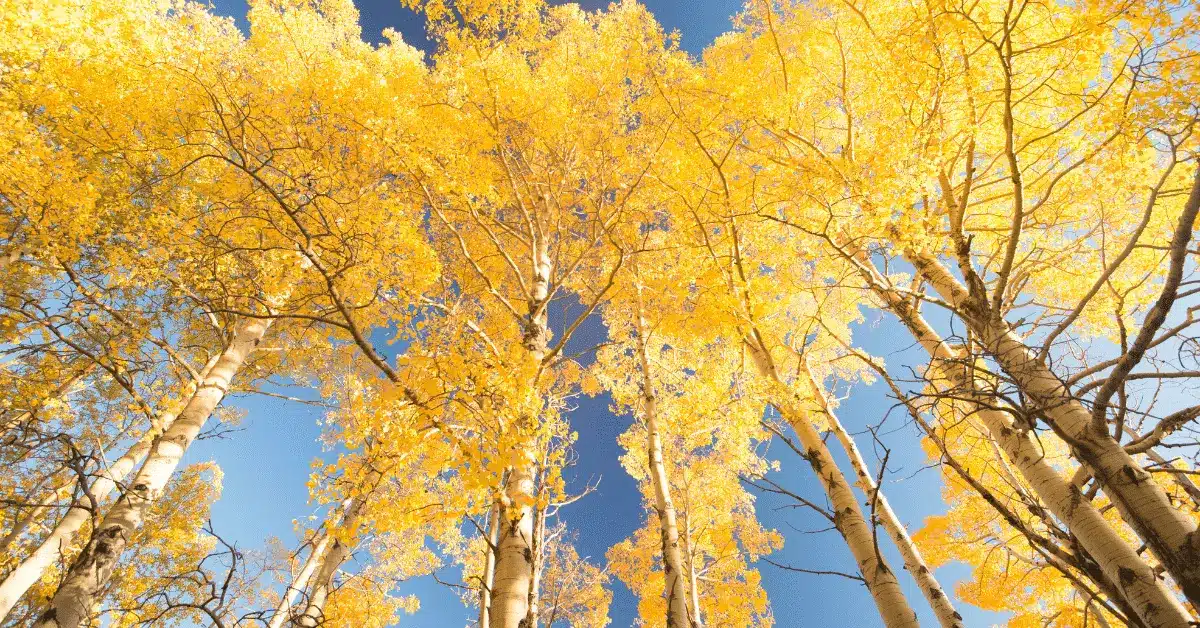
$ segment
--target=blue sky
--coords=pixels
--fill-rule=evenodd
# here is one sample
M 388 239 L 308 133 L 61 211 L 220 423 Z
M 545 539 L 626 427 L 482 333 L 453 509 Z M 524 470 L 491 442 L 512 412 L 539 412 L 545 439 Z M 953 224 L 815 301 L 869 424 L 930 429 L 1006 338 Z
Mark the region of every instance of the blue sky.
M 292 521 L 310 515 L 306 485 L 312 461 L 325 453 L 316 441 L 324 413 L 322 408 L 260 396 L 238 398 L 232 402 L 247 412 L 237 431 L 223 438 L 200 441 L 189 452 L 188 461 L 216 460 L 225 472 L 224 493 L 211 514 L 216 531 L 243 549 L 259 549 L 271 535 L 295 545 Z M 578 464 L 569 474 L 577 488 L 596 478 L 602 478 L 597 492 L 564 510 L 563 518 L 578 534 L 578 553 L 601 562 L 608 548 L 636 531 L 644 518 L 636 485 L 618 464 L 617 436 L 628 428 L 632 418 L 611 413 L 607 396 L 580 399 L 571 419 L 579 435 Z M 835 621 L 842 625 L 869 627 L 882 625 L 863 586 L 838 577 L 798 574 L 760 565 L 777 624 L 781 628 L 823 625 Z M 915 531 L 924 516 L 943 511 L 936 470 L 926 469 L 915 431 L 900 412 L 894 412 L 879 437 L 891 451 L 883 488 L 902 519 Z M 823 522 L 768 496 L 759 499 L 761 521 L 785 535 L 785 549 L 771 557 L 777 561 L 810 569 L 853 570 L 853 562 L 837 533 L 808 534 L 803 531 L 824 527 Z M 736 0 L 650 0 L 645 3 L 668 31 L 679 30 L 683 47 L 695 55 L 730 26 L 730 18 L 741 6 Z M 401 621 L 406 627 L 441 628 L 464 625 L 471 614 L 450 590 L 426 578 L 405 584 L 399 593 L 420 595 L 422 611 Z M 874 312 L 855 334 L 860 345 L 892 364 L 921 364 L 925 358 L 904 330 L 890 318 Z M 378 41 L 384 27 L 396 28 L 410 44 L 429 50 L 421 20 L 394 0 L 358 0 L 365 40 Z M 892 406 L 881 386 L 856 388 L 842 403 L 839 415 L 852 433 L 879 422 Z M 807 497 L 823 503 L 822 493 L 807 463 L 779 444 L 770 451 L 782 465 L 774 480 Z M 631 627 L 636 615 L 636 600 L 620 583 L 614 583 L 614 602 L 610 611 L 613 628 Z M 912 581 L 905 573 L 900 578 L 924 623 L 937 625 Z M 597 323 L 583 326 L 571 342 L 576 348 L 596 344 L 605 332 Z M 236 17 L 244 29 L 246 6 L 243 0 L 215 0 L 215 12 Z M 959 604 L 969 625 L 985 625 L 1003 618 Z M 951 565 L 937 571 L 947 588 L 967 570 Z M 860 435 L 859 446 L 874 465 L 878 454 L 868 433 Z M 902 564 L 895 551 L 887 548 L 889 561 L 898 571 Z M 593 10 L 608 3 L 588 0 L 582 6 Z M 455 580 L 457 573 L 441 573 L 442 580 Z M 312 396 L 304 391 L 288 391 L 296 396 Z

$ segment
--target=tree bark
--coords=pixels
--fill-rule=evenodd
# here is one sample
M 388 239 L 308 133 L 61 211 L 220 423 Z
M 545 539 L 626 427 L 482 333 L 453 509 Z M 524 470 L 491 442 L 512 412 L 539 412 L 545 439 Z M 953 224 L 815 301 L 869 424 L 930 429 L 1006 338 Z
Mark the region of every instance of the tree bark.
M 533 536 L 531 545 L 533 558 L 531 565 L 530 587 L 528 597 L 528 611 L 523 628 L 538 628 L 540 620 L 540 609 L 541 581 L 545 558 L 546 526 L 546 510 L 538 505 L 534 510 Z M 540 476 L 536 485 L 541 486 Z
M 667 628 L 691 628 L 699 625 L 695 620 L 695 607 L 688 609 L 688 587 L 685 578 L 676 512 L 671 496 L 670 483 L 663 459 L 662 437 L 658 426 L 657 398 L 647 350 L 646 325 L 641 299 L 642 287 L 639 281 L 637 288 L 637 316 L 635 333 L 642 377 L 643 414 L 647 432 L 647 452 L 649 475 L 654 492 L 660 531 L 661 552 L 664 568 L 664 595 L 668 601 L 666 623 Z
M 84 551 L 78 556 L 45 611 L 34 625 L 40 628 L 76 628 L 86 622 L 93 606 L 134 533 L 139 529 L 150 506 L 158 499 L 186 451 L 229 389 L 232 380 L 261 340 L 270 324 L 270 319 L 247 319 L 239 323 L 234 337 L 172 425 L 154 441 L 146 461 L 135 477 L 131 486 L 122 494 L 97 527 Z
M 495 502 L 492 506 L 489 515 L 487 532 L 488 536 L 484 561 L 485 565 L 480 588 L 480 607 L 479 628 L 490 628 L 490 616 L 491 596 L 495 571 L 496 559 L 495 549 L 498 543 L 501 508 L 499 503 Z
M 965 628 L 962 615 L 958 613 L 944 590 L 924 561 L 919 549 L 879 488 L 856 444 L 830 407 L 823 391 L 805 363 L 802 370 L 813 390 L 813 394 L 835 435 L 845 450 L 857 477 L 859 486 L 867 497 L 869 503 L 874 503 L 883 527 L 896 545 L 903 559 L 906 568 L 916 581 L 942 627 L 947 628 Z
M 1195 520 L 1172 505 L 1167 494 L 1106 430 L 1095 430 L 1091 413 L 1069 391 L 1065 385 L 1024 343 L 1001 318 L 982 308 L 977 297 L 970 294 L 940 262 L 927 256 L 912 254 L 907 257 L 931 286 L 958 311 L 985 349 L 1041 411 L 1054 429 L 1070 446 L 1079 459 L 1094 471 L 1097 479 L 1124 519 L 1138 534 L 1179 585 L 1192 604 L 1200 606 L 1200 538 Z
M 490 621 L 497 628 L 522 628 L 528 614 L 533 566 L 532 556 L 534 484 L 533 477 L 527 468 L 515 468 L 510 471 L 506 482 L 497 551 L 490 617 Z
M 880 277 L 868 275 L 867 280 L 873 290 L 910 331 L 939 367 L 945 378 L 934 378 L 932 384 L 942 387 L 939 392 L 971 396 L 974 400 L 975 411 L 1000 447 L 1051 512 L 1063 522 L 1100 566 L 1105 576 L 1120 587 L 1129 603 L 1148 626 L 1182 628 L 1189 625 L 1189 617 L 1185 609 L 1153 571 L 1104 519 L 1095 506 L 1045 460 L 1040 447 L 1029 432 L 1018 428 L 1008 413 L 991 407 L 977 392 L 977 384 L 963 365 L 954 365 L 965 357 L 945 343 L 919 313 L 899 294 L 885 287 Z M 941 370 L 941 363 L 950 367 Z
M 868 522 L 858 504 L 852 489 L 825 443 L 810 422 L 805 399 L 782 381 L 764 346 L 759 344 L 749 346 L 760 372 L 773 384 L 772 402 L 796 434 L 809 462 L 821 483 L 833 507 L 835 527 L 844 538 L 885 625 L 889 628 L 919 628 L 917 617 L 907 600 L 894 574 L 879 550 L 874 529 Z M 753 337 L 761 340 L 761 336 L 756 330 Z
M 320 562 L 320 568 L 308 586 L 306 604 L 304 610 L 293 622 L 296 627 L 311 628 L 325 624 L 324 609 L 330 595 L 334 589 L 334 576 L 349 557 L 352 546 L 339 536 L 331 533 L 332 539 L 326 552 Z M 353 532 L 367 501 L 366 497 L 361 495 L 351 499 L 344 512 L 338 527 Z
M 523 628 L 530 610 L 529 597 L 532 588 L 535 487 L 533 463 L 534 456 L 527 455 L 529 462 L 510 469 L 506 478 L 492 598 L 490 621 L 497 628 Z M 549 349 L 548 305 L 550 280 L 553 267 L 546 243 L 535 237 L 533 247 L 533 273 L 522 344 L 529 357 L 540 369 Z M 530 383 L 530 394 L 536 394 L 537 376 Z
M 84 524 L 92 517 L 92 506 L 99 506 L 133 469 L 145 459 L 153 444 L 156 437 L 172 425 L 177 415 L 170 412 L 161 415 L 157 424 L 106 469 L 99 476 L 88 488 L 84 499 L 89 503 L 72 505 L 47 536 L 0 584 L 0 621 L 7 617 L 13 607 L 19 600 L 42 576 L 48 567 L 60 561 L 63 551 L 73 543 L 75 536 Z M 199 373 L 200 378 L 206 377 L 217 361 L 214 356 Z M 185 396 L 195 393 L 194 384 L 189 384 Z M 33 513 L 44 512 L 48 508 L 40 507 Z M 61 498 L 70 498 L 69 493 Z
M 307 590 L 310 582 L 318 566 L 323 563 L 330 541 L 330 536 L 327 530 L 322 529 L 317 536 L 310 543 L 312 547 L 301 569 L 295 576 L 282 597 L 275 613 L 271 618 L 268 624 L 268 628 L 280 628 L 290 619 L 291 611 L 299 594 Z
M 1200 509 L 1200 488 L 1191 479 L 1188 475 L 1182 474 L 1172 474 L 1172 479 L 1180 489 L 1186 493 L 1192 501 L 1195 509 Z M 1143 452 L 1149 459 L 1161 467 L 1167 468 L 1171 467 L 1169 461 L 1152 447 Z M 1123 426 L 1123 431 L 1129 436 L 1135 440 L 1142 437 L 1138 433 L 1128 426 Z

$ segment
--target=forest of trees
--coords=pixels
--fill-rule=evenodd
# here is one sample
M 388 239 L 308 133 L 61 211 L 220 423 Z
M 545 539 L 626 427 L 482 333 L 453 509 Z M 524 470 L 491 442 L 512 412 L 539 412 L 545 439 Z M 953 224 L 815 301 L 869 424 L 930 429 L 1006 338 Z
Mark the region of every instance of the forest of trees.
M 965 605 L 1008 614 L 1009 626 L 1182 628 L 1200 625 L 1200 248 L 1195 238 L 1200 201 L 1200 11 L 1191 0 L 749 0 L 730 31 L 693 57 L 634 0 L 593 12 L 537 0 L 395 0 L 423 14 L 437 51 L 428 56 L 389 32 L 383 45 L 364 43 L 352 0 L 253 0 L 248 32 L 190 0 L 0 0 L 0 579 L 0 626 L 391 626 L 418 607 L 405 582 L 452 567 L 462 578 L 443 589 L 476 609 L 479 628 L 603 627 L 618 583 L 635 595 L 642 627 L 733 628 L 775 625 L 770 605 L 802 604 L 803 596 L 766 599 L 762 571 L 793 533 L 764 526 L 755 499 L 770 492 L 822 517 L 854 560 L 843 569 L 868 592 L 880 617 L 829 617 L 839 625 L 962 626 Z M 314 390 L 328 454 L 306 479 L 315 517 L 298 522 L 298 545 L 254 552 L 229 544 L 208 520 L 224 476 L 214 463 L 182 464 L 190 446 L 210 436 L 237 439 L 238 398 Z M 640 488 L 644 527 L 600 557 L 582 557 L 558 510 L 597 496 L 566 476 L 581 447 L 576 400 L 603 395 L 632 424 L 620 438 L 621 463 Z M 838 406 L 870 387 L 887 395 L 867 424 L 884 418 L 940 479 L 944 513 L 905 523 L 886 500 L 894 479 L 869 432 L 847 428 Z M 767 446 L 796 454 L 824 494 L 797 494 L 775 481 Z M 865 322 L 887 318 L 918 353 L 881 354 Z M 968 567 L 961 581 L 938 583 L 936 568 L 954 562 Z M 581 328 L 605 330 L 600 345 L 571 341 Z

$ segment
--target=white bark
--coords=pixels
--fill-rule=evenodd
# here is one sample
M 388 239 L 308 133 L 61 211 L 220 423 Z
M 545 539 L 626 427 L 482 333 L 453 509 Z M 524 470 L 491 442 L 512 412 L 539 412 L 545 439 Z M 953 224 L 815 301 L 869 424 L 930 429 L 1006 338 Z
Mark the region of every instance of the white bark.
M 540 620 L 540 604 L 542 572 L 544 568 L 546 535 L 546 512 L 544 508 L 534 507 L 534 533 L 532 539 L 533 557 L 528 598 L 528 610 L 523 628 L 538 628 Z M 541 484 L 539 479 L 536 484 Z
M 888 566 L 877 545 L 873 526 L 869 524 L 858 504 L 852 489 L 825 443 L 810 422 L 805 399 L 784 383 L 764 347 L 748 342 L 756 364 L 761 372 L 773 385 L 773 403 L 795 432 L 808 460 L 831 502 L 835 526 L 847 544 L 885 625 L 889 628 L 919 628 L 917 617 L 907 600 L 892 569 Z M 754 337 L 760 339 L 761 335 L 755 330 Z
M 1148 626 L 1182 628 L 1190 624 L 1187 612 L 1152 570 L 1104 519 L 1095 506 L 1045 460 L 1042 450 L 1029 432 L 1018 428 L 1009 413 L 989 408 L 987 404 L 976 404 L 976 413 L 1010 460 L 1050 511 L 1067 526 L 1087 552 L 1097 561 L 1106 577 L 1120 588 L 1131 606 Z M 964 366 L 953 366 L 964 357 L 942 340 L 917 311 L 899 294 L 886 288 L 878 276 L 868 278 L 872 288 L 911 332 L 936 363 L 949 365 L 940 369 L 944 377 L 933 378 L 933 383 L 960 396 L 972 394 L 978 387 Z
M 87 495 L 69 509 L 46 537 L 0 584 L 0 622 L 4 619 L 19 600 L 42 576 L 49 567 L 59 562 L 65 549 L 71 546 L 79 530 L 91 517 L 93 505 L 99 506 L 137 465 L 143 461 L 150 450 L 156 437 L 172 425 L 176 417 L 175 413 L 169 412 L 161 415 L 156 426 L 134 444 L 120 457 L 100 473 L 88 488 Z M 205 378 L 218 360 L 214 356 L 199 373 L 201 378 Z M 195 383 L 191 383 L 184 395 L 194 394 Z M 65 495 L 60 495 L 58 499 L 67 499 L 71 495 L 67 486 Z M 46 507 L 39 507 L 36 511 L 46 511 Z
M 489 515 L 487 531 L 487 544 L 485 548 L 484 567 L 480 589 L 480 607 L 479 628 L 490 628 L 490 616 L 491 596 L 494 578 L 496 559 L 495 548 L 498 542 L 501 508 L 499 503 L 493 503 Z
M 532 589 L 534 517 L 532 507 L 535 501 L 533 469 L 531 464 L 510 469 L 505 483 L 490 614 L 490 621 L 494 628 L 523 628 L 530 611 L 529 596 Z M 533 275 L 522 343 L 532 361 L 540 366 L 549 350 L 548 303 L 552 263 L 545 243 L 535 236 L 533 247 Z M 538 382 L 529 381 L 532 393 Z
M 159 498 L 188 448 L 230 388 L 231 382 L 261 340 L 270 324 L 268 319 L 249 319 L 239 323 L 232 340 L 174 422 L 153 444 L 146 460 L 129 487 L 120 497 L 94 531 L 90 542 L 74 563 L 45 611 L 35 625 L 39 628 L 76 628 L 86 622 L 99 593 L 107 582 L 133 534 L 139 529 L 149 508 Z
M 913 253 L 909 258 L 923 278 L 952 306 L 957 310 L 988 352 L 1044 414 L 1053 427 L 1071 446 L 1076 455 L 1095 472 L 1097 479 L 1124 519 L 1139 535 L 1176 581 L 1193 604 L 1200 604 L 1200 538 L 1196 521 L 1172 505 L 1167 494 L 1107 431 L 1094 429 L 1091 413 L 1002 319 L 978 305 L 978 298 L 971 295 L 939 261 Z
M 352 547 L 346 541 L 334 534 L 328 549 L 320 561 L 320 568 L 309 584 L 307 591 L 307 601 L 303 613 L 296 618 L 294 625 L 307 628 L 325 625 L 324 609 L 330 595 L 334 589 L 334 576 L 349 557 Z M 345 509 L 338 527 L 352 534 L 367 502 L 366 496 L 359 496 L 350 500 Z
M 527 468 L 515 468 L 510 471 L 506 482 L 497 553 L 490 614 L 490 620 L 493 628 L 522 628 L 529 611 L 529 595 L 532 587 L 533 555 L 532 557 L 534 482 L 531 474 Z
M 1188 475 L 1182 474 L 1172 474 L 1172 479 L 1180 489 L 1184 491 L 1191 499 L 1196 508 L 1200 508 L 1200 488 L 1191 479 Z M 1157 465 L 1166 468 L 1171 467 L 1170 462 L 1153 448 L 1149 448 L 1143 454 Z M 1138 433 L 1128 426 L 1123 426 L 1123 431 L 1135 440 L 1141 437 Z
M 268 628 L 281 628 L 290 617 L 292 609 L 300 593 L 307 590 L 316 568 L 323 563 L 331 539 L 327 530 L 322 529 L 317 536 L 309 543 L 312 547 L 301 568 L 289 584 L 274 614 L 268 624 Z
M 882 525 L 897 547 L 903 559 L 905 567 L 916 581 L 938 620 L 942 628 L 965 628 L 962 616 L 955 609 L 946 593 L 924 561 L 919 549 L 879 488 L 856 444 L 829 405 L 822 388 L 809 371 L 808 366 L 804 363 L 803 372 L 813 390 L 813 394 L 835 435 L 845 450 L 857 477 L 859 486 L 867 497 L 869 503 L 874 503 Z
M 646 340 L 646 325 L 641 299 L 642 287 L 640 282 L 637 286 L 637 308 L 636 335 L 642 380 L 643 412 L 647 433 L 647 451 L 649 474 L 654 493 L 660 531 L 661 552 L 664 568 L 664 595 L 668 601 L 666 623 L 667 628 L 696 627 L 694 605 L 690 610 L 688 604 L 688 587 L 685 579 L 683 555 L 681 549 L 676 512 L 671 496 L 669 479 L 663 459 L 662 439 L 658 425 L 657 397 L 650 365 Z
M 835 525 L 844 538 L 873 598 L 885 625 L 889 628 L 920 628 L 916 615 L 905 597 L 893 572 L 878 549 L 873 528 L 868 522 L 858 504 L 850 485 L 823 441 L 812 426 L 806 413 L 801 410 L 795 395 L 779 383 L 777 396 L 780 412 L 793 428 L 829 498 L 833 508 Z

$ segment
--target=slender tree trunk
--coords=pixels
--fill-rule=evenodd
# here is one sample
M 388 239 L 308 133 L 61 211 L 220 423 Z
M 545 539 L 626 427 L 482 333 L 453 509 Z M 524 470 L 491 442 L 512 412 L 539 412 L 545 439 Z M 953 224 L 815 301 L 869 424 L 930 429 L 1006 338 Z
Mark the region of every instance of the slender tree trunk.
M 337 535 L 331 533 L 332 538 L 327 551 L 320 561 L 320 568 L 311 580 L 307 589 L 307 600 L 303 613 L 294 620 L 294 625 L 307 628 L 325 625 L 324 609 L 330 595 L 334 589 L 334 579 L 338 571 L 349 557 L 353 547 Z M 366 496 L 358 496 L 351 499 L 344 512 L 338 527 L 353 532 L 366 505 L 367 500 Z
M 917 617 L 907 600 L 892 569 L 888 566 L 878 547 L 875 531 L 862 512 L 850 484 L 838 466 L 825 443 L 810 422 L 804 398 L 785 384 L 762 344 L 750 345 L 754 359 L 762 374 L 770 380 L 774 388 L 772 402 L 796 434 L 809 462 L 830 499 L 834 513 L 834 525 L 843 537 L 873 598 L 884 624 L 889 628 L 919 628 Z M 761 340 L 761 336 L 756 330 L 753 337 Z
M 232 380 L 261 340 L 270 324 L 269 319 L 248 319 L 238 323 L 237 330 L 232 340 L 174 422 L 154 443 L 145 462 L 130 486 L 120 497 L 94 531 L 91 540 L 74 562 L 46 610 L 35 624 L 38 628 L 76 628 L 86 622 L 97 597 L 108 580 L 132 537 L 141 526 L 148 508 L 158 499 L 186 451 L 229 389 Z
M 887 564 L 879 550 L 874 530 L 860 509 L 850 485 L 823 441 L 811 424 L 807 415 L 801 410 L 795 395 L 779 383 L 779 391 L 776 395 L 780 411 L 796 433 L 807 454 L 809 461 L 826 491 L 834 510 L 834 523 L 846 541 L 887 628 L 919 628 L 916 615 L 905 597 L 893 572 Z
M 670 483 L 663 458 L 662 438 L 658 424 L 657 397 L 648 355 L 646 323 L 641 300 L 642 287 L 639 280 L 637 287 L 637 306 L 636 335 L 642 380 L 643 412 L 647 433 L 647 442 L 646 446 L 649 474 L 654 493 L 660 531 L 661 555 L 664 567 L 664 595 L 668 601 L 666 622 L 667 628 L 680 628 L 696 626 L 694 606 L 688 609 L 688 588 L 686 583 L 675 507 L 671 498 Z
M 27 513 L 16 521 L 11 529 L 0 542 L 0 554 L 7 554 L 10 548 L 24 533 L 33 521 L 43 516 L 49 508 L 44 504 L 39 504 L 28 509 Z M 3 620 L 5 611 L 2 600 L 0 603 L 0 621 Z M 3 595 L 2 585 L 0 585 L 0 596 Z
M 484 568 L 480 589 L 480 607 L 479 628 L 490 628 L 490 617 L 491 595 L 495 571 L 496 556 L 495 551 L 498 542 L 501 508 L 499 502 L 494 502 L 489 513 L 487 532 L 488 537 L 485 549 Z
M 533 557 L 531 568 L 531 575 L 527 617 L 523 628 L 538 628 L 540 619 L 540 607 L 541 579 L 545 561 L 546 523 L 546 511 L 540 506 L 534 508 L 534 533 L 532 541 Z M 542 484 L 539 477 L 538 485 Z
M 268 628 L 281 628 L 289 619 L 296 600 L 300 593 L 308 590 L 310 582 L 318 566 L 323 563 L 331 540 L 328 530 L 322 529 L 310 543 L 312 547 L 301 568 L 289 584 L 275 612 L 268 624 Z
M 530 462 L 510 469 L 505 482 L 502 515 L 497 553 L 490 619 L 495 628 L 522 628 L 529 614 L 529 597 L 532 586 L 535 487 L 533 463 L 535 456 L 526 455 Z M 531 360 L 540 368 L 549 348 L 548 303 L 550 279 L 553 266 L 545 243 L 535 237 L 534 244 L 533 275 L 522 344 Z M 529 382 L 531 394 L 537 394 L 537 376 Z
M 942 628 L 965 628 L 962 615 L 958 613 L 944 590 L 924 561 L 917 546 L 879 488 L 856 444 L 829 405 L 822 388 L 812 375 L 806 362 L 801 369 L 813 390 L 813 394 L 835 435 L 845 450 L 858 479 L 858 484 L 870 503 L 874 503 L 883 527 L 896 545 L 903 559 L 906 568 L 917 582 L 922 593 L 931 606 Z
M 703 626 L 703 616 L 699 592 L 700 588 L 698 574 L 696 568 L 694 554 L 692 550 L 692 545 L 690 528 L 690 524 L 685 515 L 683 524 L 684 536 L 683 540 L 685 552 L 685 559 L 687 563 L 691 601 L 691 608 L 693 612 L 693 620 L 697 627 Z
M 65 513 L 52 530 L 38 545 L 0 584 L 0 618 L 6 617 L 16 603 L 42 576 L 49 567 L 58 563 L 64 551 L 70 547 L 78 531 L 91 519 L 93 504 L 98 507 L 103 501 L 136 465 L 142 461 L 150 450 L 154 438 L 147 436 L 136 443 L 103 474 L 87 488 L 87 493 Z
M 1008 413 L 994 409 L 983 398 L 976 400 L 974 410 L 1006 455 L 1050 511 L 1063 522 L 1100 566 L 1105 576 L 1120 587 L 1129 603 L 1148 626 L 1182 628 L 1189 625 L 1189 615 L 1153 571 L 1104 519 L 1095 506 L 1045 460 L 1042 449 L 1029 432 L 1018 428 Z M 938 364 L 943 377 L 933 379 L 933 385 L 941 387 L 940 393 L 978 396 L 976 383 L 963 364 L 955 365 L 964 358 L 942 340 L 925 320 L 901 295 L 884 287 L 879 277 L 869 276 L 868 280 L 871 286 Z
M 39 580 L 48 568 L 60 561 L 64 550 L 70 547 L 82 526 L 91 519 L 94 507 L 98 507 L 132 470 L 146 458 L 158 434 L 170 427 L 175 418 L 175 414 L 169 413 L 161 416 L 159 428 L 146 434 L 92 482 L 80 502 L 71 506 L 51 531 L 38 545 L 0 584 L 0 620 L 5 618 L 23 594 Z
M 1180 586 L 1193 605 L 1200 605 L 1200 538 L 1195 520 L 1172 505 L 1167 494 L 1106 430 L 1095 429 L 1090 411 L 1072 395 L 1065 385 L 1024 343 L 1001 318 L 978 305 L 979 297 L 971 295 L 939 261 L 913 253 L 907 257 L 933 288 L 957 310 L 988 352 L 1044 414 L 1054 429 L 1071 447 L 1080 460 L 1089 466 L 1125 521 L 1134 529 Z
M 74 486 L 78 483 L 75 472 L 64 463 L 59 469 L 44 476 L 25 493 L 28 506 L 24 510 L 23 516 L 20 509 L 15 513 L 12 527 L 0 542 L 0 555 L 9 553 L 9 547 L 16 543 L 35 520 L 40 520 L 50 509 L 52 505 L 68 499 L 72 496 Z M 56 488 L 44 491 L 45 484 L 54 482 L 56 480 L 62 480 Z M 10 498 L 16 505 L 16 494 Z M 0 622 L 5 618 L 0 614 Z
M 95 481 L 88 487 L 82 503 L 76 503 L 67 511 L 47 536 L 0 584 L 0 622 L 4 619 L 26 591 L 36 583 L 50 566 L 58 563 L 65 549 L 71 546 L 83 524 L 91 519 L 93 506 L 99 506 L 133 469 L 145 459 L 158 435 L 170 428 L 176 417 L 176 413 L 168 412 L 161 415 L 157 424 L 106 469 L 102 470 Z M 216 363 L 219 356 L 210 360 L 199 373 L 201 378 L 205 378 Z M 185 398 L 195 393 L 195 386 L 193 382 L 184 393 Z M 32 514 L 47 511 L 48 507 L 40 506 Z M 65 499 L 71 497 L 68 493 L 60 498 Z

